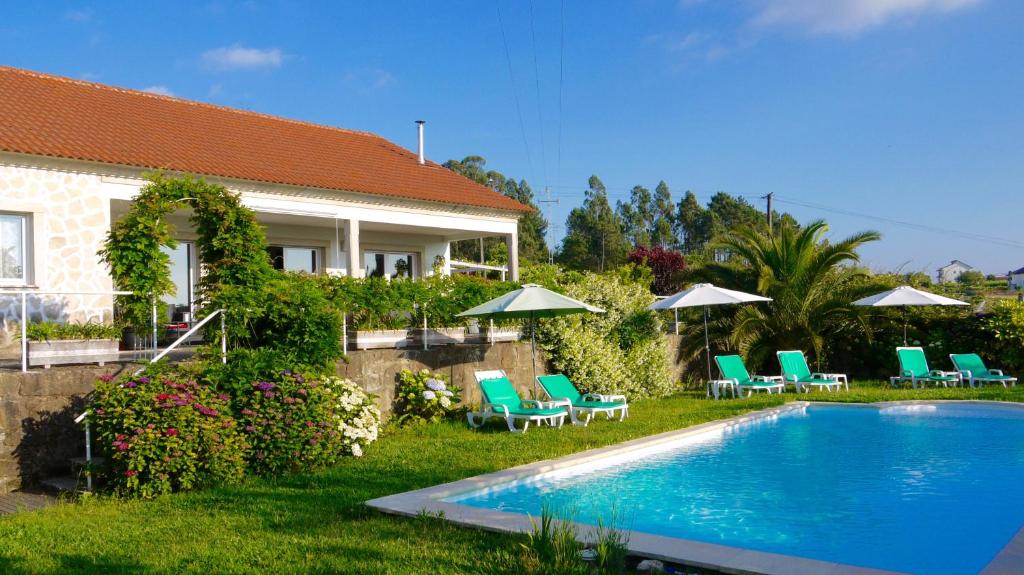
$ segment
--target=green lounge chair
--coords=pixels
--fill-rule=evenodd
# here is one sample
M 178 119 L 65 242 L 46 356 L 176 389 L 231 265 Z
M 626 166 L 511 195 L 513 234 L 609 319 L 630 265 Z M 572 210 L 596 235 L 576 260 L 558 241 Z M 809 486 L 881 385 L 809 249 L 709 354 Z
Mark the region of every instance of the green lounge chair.
M 1005 375 L 1001 370 L 992 369 L 988 369 L 979 355 L 973 354 L 950 354 L 950 357 L 956 369 L 965 380 L 969 381 L 971 388 L 975 387 L 976 382 L 981 384 L 988 383 L 1001 383 L 1005 388 L 1009 382 L 1014 387 L 1018 378 Z
M 785 382 L 794 384 L 797 392 L 801 392 L 806 387 L 824 388 L 829 391 L 845 387 L 848 392 L 848 380 L 846 374 L 811 372 L 802 351 L 797 350 L 793 351 L 778 351 L 777 355 Z
M 581 394 L 568 377 L 563 374 L 537 376 L 537 382 L 551 400 L 567 407 L 573 424 L 587 426 L 596 414 L 604 413 L 609 420 L 614 416 L 617 410 L 620 422 L 628 415 L 628 404 L 624 395 L 612 395 L 591 393 Z
M 764 391 L 770 394 L 784 392 L 785 384 L 781 376 L 751 376 L 748 371 L 741 356 L 737 355 L 725 355 L 714 357 L 722 378 L 712 382 L 715 398 L 719 398 L 719 389 L 723 386 L 731 390 L 735 398 L 738 389 L 741 397 L 744 389 L 750 397 L 757 391 Z
M 491 370 L 489 371 L 476 371 L 475 375 L 483 396 L 481 411 L 467 413 L 468 423 L 475 428 L 481 427 L 490 417 L 498 417 L 504 419 L 510 431 L 514 433 L 526 433 L 530 423 L 545 424 L 561 427 L 568 412 L 565 407 L 551 402 L 543 402 L 536 400 L 522 400 L 505 373 L 501 370 Z M 524 422 L 521 430 L 515 424 L 516 420 Z
M 897 354 L 900 365 L 900 375 L 889 378 L 892 385 L 905 381 L 910 381 L 913 388 L 917 388 L 919 383 L 923 386 L 928 383 L 932 383 L 946 387 L 950 385 L 957 386 L 963 381 L 959 372 L 946 372 L 939 370 L 930 370 L 927 361 L 923 348 L 919 347 L 896 347 Z

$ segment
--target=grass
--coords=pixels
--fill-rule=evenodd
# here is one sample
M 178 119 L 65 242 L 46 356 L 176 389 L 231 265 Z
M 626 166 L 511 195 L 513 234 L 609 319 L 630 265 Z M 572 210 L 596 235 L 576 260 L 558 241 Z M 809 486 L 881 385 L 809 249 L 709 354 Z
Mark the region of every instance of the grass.
M 587 428 L 532 429 L 526 435 L 512 435 L 497 424 L 476 432 L 458 421 L 388 433 L 363 456 L 327 470 L 275 480 L 253 480 L 239 485 L 165 497 L 154 501 L 120 501 L 103 497 L 0 518 L 0 572 L 7 573 L 252 573 L 492 573 L 496 558 L 515 552 L 524 539 L 454 527 L 434 517 L 400 518 L 377 514 L 362 506 L 362 501 L 722 418 L 799 399 L 870 402 L 909 399 L 981 399 L 1024 402 L 1024 388 L 889 390 L 876 383 L 857 383 L 851 392 L 774 395 L 741 400 L 709 401 L 694 393 L 632 404 L 630 418 L 621 423 L 599 420 Z

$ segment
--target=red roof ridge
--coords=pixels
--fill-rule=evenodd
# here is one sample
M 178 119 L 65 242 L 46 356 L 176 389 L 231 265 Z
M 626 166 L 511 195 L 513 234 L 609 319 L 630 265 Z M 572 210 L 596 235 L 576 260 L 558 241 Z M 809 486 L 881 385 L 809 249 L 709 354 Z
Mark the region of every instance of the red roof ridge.
M 225 111 L 233 113 L 258 117 L 295 124 L 373 137 L 392 143 L 384 137 L 372 132 L 339 127 L 305 120 L 301 120 L 262 112 L 247 110 L 170 95 L 159 94 L 143 90 L 110 85 L 92 81 L 8 66 L 0 64 L 0 72 L 9 72 L 49 80 L 81 85 L 100 90 L 122 92 L 130 95 L 170 101 L 182 104 Z

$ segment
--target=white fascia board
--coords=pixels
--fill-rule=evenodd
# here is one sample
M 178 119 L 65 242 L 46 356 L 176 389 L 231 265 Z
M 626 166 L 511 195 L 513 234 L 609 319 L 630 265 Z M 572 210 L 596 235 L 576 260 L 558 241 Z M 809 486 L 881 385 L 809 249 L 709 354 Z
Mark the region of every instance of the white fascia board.
M 514 217 L 504 218 L 482 216 L 458 215 L 430 211 L 419 207 L 405 210 L 389 206 L 351 205 L 305 201 L 294 198 L 276 198 L 252 195 L 242 192 L 242 204 L 258 212 L 371 222 L 418 227 L 438 228 L 464 232 L 478 232 L 497 235 L 516 233 L 518 220 Z M 109 199 L 132 200 L 144 182 L 118 178 L 104 178 L 101 187 Z

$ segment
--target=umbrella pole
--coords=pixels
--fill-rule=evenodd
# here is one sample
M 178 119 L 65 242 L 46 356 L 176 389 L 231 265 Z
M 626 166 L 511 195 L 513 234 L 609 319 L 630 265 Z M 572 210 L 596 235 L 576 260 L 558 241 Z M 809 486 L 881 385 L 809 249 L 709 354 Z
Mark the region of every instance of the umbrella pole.
M 533 312 L 531 312 L 531 350 L 533 374 L 533 384 L 534 398 L 537 399 L 537 379 L 536 356 L 535 342 L 536 320 Z
M 707 363 L 708 383 L 712 380 L 709 342 L 708 327 L 707 323 L 708 319 L 708 307 L 704 305 L 704 318 L 705 340 L 705 347 Z
M 906 307 L 903 307 L 904 325 L 904 347 L 908 346 L 907 328 L 908 330 L 908 315 Z

